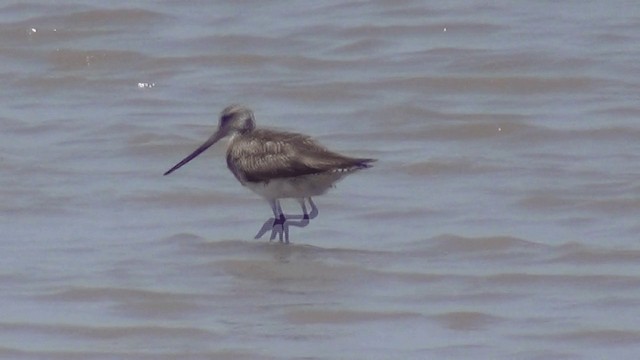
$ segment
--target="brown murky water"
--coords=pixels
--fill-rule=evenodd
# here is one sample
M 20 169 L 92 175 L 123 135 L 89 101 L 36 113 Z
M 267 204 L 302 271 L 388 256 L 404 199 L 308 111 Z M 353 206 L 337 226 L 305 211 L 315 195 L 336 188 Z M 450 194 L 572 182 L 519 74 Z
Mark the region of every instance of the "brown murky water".
M 10 359 L 572 359 L 596 358 L 635 359 L 640 351 L 640 205 L 639 6 L 633 2 L 581 2 L 479 5 L 467 2 L 372 1 L 358 2 L 322 1 L 313 3 L 136 1 L 113 5 L 96 1 L 48 3 L 8 1 L 0 5 L 1 98 L 0 173 L 0 357 Z M 216 127 L 218 111 L 232 102 L 253 107 L 258 125 L 309 133 L 337 151 L 380 159 L 374 168 L 351 176 L 316 201 L 321 213 L 306 229 L 291 228 L 292 246 L 252 239 L 270 213 L 269 205 L 239 185 L 226 168 L 222 143 L 168 178 L 161 174 L 207 138 Z M 294 201 L 284 210 L 297 211 Z

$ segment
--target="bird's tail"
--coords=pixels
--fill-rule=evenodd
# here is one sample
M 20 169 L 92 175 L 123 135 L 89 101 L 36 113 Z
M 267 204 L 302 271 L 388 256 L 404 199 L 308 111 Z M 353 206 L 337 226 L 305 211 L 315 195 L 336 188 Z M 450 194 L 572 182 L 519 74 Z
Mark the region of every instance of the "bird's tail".
M 377 161 L 377 159 L 365 158 L 359 158 L 361 159 L 357 159 L 356 166 L 358 168 L 364 169 L 365 168 L 369 168 L 373 166 L 372 163 Z

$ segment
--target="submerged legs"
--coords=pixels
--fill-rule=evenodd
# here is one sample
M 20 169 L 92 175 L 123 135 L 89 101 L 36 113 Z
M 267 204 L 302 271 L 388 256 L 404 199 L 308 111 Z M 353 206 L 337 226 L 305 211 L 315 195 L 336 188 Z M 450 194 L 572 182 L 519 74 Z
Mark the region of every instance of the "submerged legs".
M 297 199 L 302 209 L 303 215 L 285 215 L 282 210 L 280 203 L 278 199 L 269 200 L 269 201 L 274 217 L 267 220 L 254 238 L 259 239 L 269 230 L 271 230 L 270 240 L 274 240 L 277 234 L 280 242 L 289 243 L 289 226 L 304 227 L 308 225 L 310 219 L 314 219 L 318 214 L 318 210 L 315 204 L 310 197 L 306 198 L 312 210 L 308 213 L 304 198 Z

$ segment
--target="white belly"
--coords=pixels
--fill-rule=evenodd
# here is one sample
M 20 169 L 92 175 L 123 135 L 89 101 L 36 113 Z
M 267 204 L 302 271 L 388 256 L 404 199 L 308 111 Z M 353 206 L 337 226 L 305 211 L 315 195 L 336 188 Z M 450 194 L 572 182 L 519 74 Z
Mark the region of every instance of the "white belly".
M 325 193 L 336 182 L 346 175 L 344 172 L 334 172 L 330 173 L 316 174 L 288 178 L 273 179 L 267 182 L 247 182 L 243 184 L 257 194 L 267 199 L 296 198 L 303 198 L 321 195 Z

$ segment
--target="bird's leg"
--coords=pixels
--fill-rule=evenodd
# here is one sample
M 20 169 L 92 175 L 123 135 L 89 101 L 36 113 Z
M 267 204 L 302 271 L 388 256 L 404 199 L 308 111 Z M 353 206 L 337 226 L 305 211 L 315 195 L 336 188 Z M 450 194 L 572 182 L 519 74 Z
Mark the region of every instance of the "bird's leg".
M 282 209 L 279 200 L 275 199 L 276 200 L 269 200 L 269 203 L 272 209 L 272 211 L 274 215 L 273 222 L 273 226 L 284 223 L 286 219 L 282 211 Z
M 277 199 L 269 200 L 270 206 L 275 217 L 269 219 L 264 223 L 262 227 L 255 236 L 256 239 L 260 238 L 269 230 L 271 230 L 270 240 L 274 240 L 276 235 L 278 235 L 279 241 L 282 242 L 289 243 L 289 236 L 288 227 L 286 223 L 286 219 L 282 211 L 281 205 Z
M 310 213 L 307 209 L 305 202 L 305 198 L 299 198 L 298 201 L 302 209 L 303 215 L 293 215 L 285 216 L 282 210 L 279 200 L 274 199 L 269 201 L 274 217 L 267 220 L 259 232 L 255 236 L 256 239 L 261 238 L 267 231 L 271 230 L 270 240 L 274 240 L 277 235 L 280 242 L 289 243 L 289 226 L 304 227 L 308 225 L 310 219 L 314 219 L 318 214 L 318 210 L 311 198 L 306 198 L 311 208 Z
M 302 208 L 303 216 L 302 218 L 306 220 L 310 219 L 314 219 L 318 214 L 318 209 L 315 204 L 310 197 L 306 198 L 309 203 L 311 207 L 311 212 L 308 212 L 307 209 L 305 202 L 305 198 L 298 198 L 297 200 L 301 207 Z
M 318 216 L 319 212 L 318 209 L 315 204 L 312 200 L 310 196 L 309 198 L 307 198 L 309 203 L 311 207 L 311 211 L 309 214 L 309 219 L 313 219 Z
M 276 200 L 269 200 L 269 203 L 271 208 L 274 215 L 274 219 L 278 219 L 280 214 L 279 207 L 278 209 L 278 204 Z
M 300 205 L 302 209 L 303 215 L 303 219 L 308 220 L 309 218 L 309 214 L 308 214 L 304 199 L 305 198 L 298 198 L 297 200 Z
M 286 219 L 282 210 L 280 203 L 280 201 L 276 199 L 277 200 L 273 200 L 272 210 L 273 210 L 275 218 L 274 221 L 274 226 L 278 225 L 279 224 L 281 225 L 285 223 Z
M 302 216 L 298 215 L 293 215 L 288 217 L 288 225 L 291 225 L 299 227 L 304 227 L 309 224 L 310 217 L 305 204 L 304 198 L 299 198 L 297 199 L 296 199 L 300 205 L 302 209 L 303 214 Z M 297 219 L 301 218 L 301 220 L 293 222 L 290 220 L 294 218 Z
M 276 202 L 277 201 L 269 199 L 271 200 L 268 200 L 270 206 L 274 215 L 274 218 L 277 218 L 279 214 L 278 211 L 276 203 Z
M 286 223 L 286 219 L 281 207 L 280 200 L 276 199 L 275 201 L 277 209 L 277 211 L 279 214 L 278 218 L 274 222 L 274 229 L 272 230 L 271 239 L 272 241 L 275 237 L 275 233 L 277 233 L 279 238 L 279 242 L 283 242 L 283 232 L 284 234 L 284 243 L 289 243 L 289 233 L 288 224 Z

